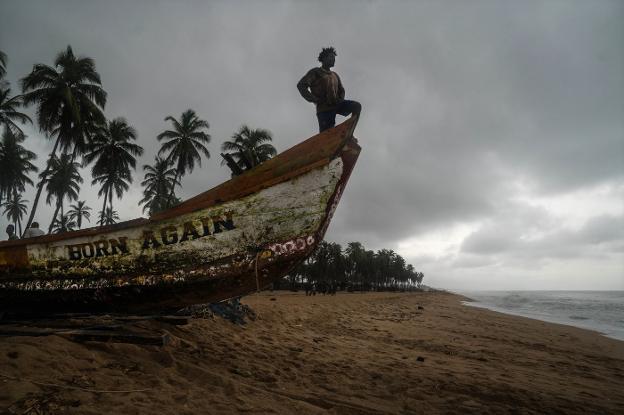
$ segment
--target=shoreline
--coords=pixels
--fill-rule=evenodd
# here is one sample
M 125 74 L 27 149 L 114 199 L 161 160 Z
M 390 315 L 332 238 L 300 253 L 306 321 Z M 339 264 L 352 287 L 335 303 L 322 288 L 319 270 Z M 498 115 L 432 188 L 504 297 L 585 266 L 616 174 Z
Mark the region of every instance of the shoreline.
M 476 300 L 471 299 L 467 301 L 462 301 L 462 305 L 468 306 L 512 316 L 534 320 L 567 327 L 571 327 L 589 331 L 598 335 L 614 340 L 619 341 L 624 343 L 624 339 L 616 337 L 607 333 L 600 331 L 599 329 L 588 326 L 583 326 L 557 320 L 556 318 L 549 319 L 545 318 L 540 318 L 527 314 L 518 313 L 498 307 L 480 303 Z
M 618 332 L 616 327 L 606 326 L 601 326 L 594 321 L 588 318 L 591 323 L 584 324 L 585 319 L 576 320 L 569 318 L 559 317 L 547 314 L 541 314 L 537 312 L 533 313 L 521 310 L 517 311 L 470 297 L 469 294 L 459 293 L 448 291 L 451 293 L 463 297 L 462 305 L 478 308 L 513 316 L 527 318 L 544 322 L 587 330 L 608 338 L 619 341 L 624 342 L 624 333 Z M 514 293 L 514 291 L 506 291 L 504 290 L 499 292 Z M 528 291 L 517 291 L 523 293 Z M 543 292 L 541 291 L 534 291 L 537 293 Z M 569 291 L 561 291 L 564 292 L 571 292 Z
M 193 319 L 186 326 L 173 326 L 153 321 L 132 324 L 169 334 L 170 342 L 162 347 L 107 343 L 74 343 L 58 336 L 1 338 L 0 352 L 0 413 L 22 413 L 32 406 L 53 412 L 89 414 L 110 413 L 159 413 L 163 414 L 224 413 L 372 414 L 377 413 L 622 413 L 624 409 L 624 346 L 621 342 L 585 329 L 506 314 L 460 304 L 467 297 L 445 292 L 401 293 L 340 293 L 330 296 L 275 291 L 251 295 L 243 299 L 260 317 L 241 327 L 219 318 Z M 100 390 L 134 390 L 139 392 L 105 394 L 32 384 L 29 380 Z

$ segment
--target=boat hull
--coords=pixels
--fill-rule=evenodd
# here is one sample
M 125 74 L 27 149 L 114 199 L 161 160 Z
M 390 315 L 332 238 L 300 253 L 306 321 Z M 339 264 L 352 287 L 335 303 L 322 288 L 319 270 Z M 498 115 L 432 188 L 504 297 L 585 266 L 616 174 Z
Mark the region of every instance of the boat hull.
M 266 286 L 285 275 L 308 256 L 322 239 L 360 151 L 352 135 L 354 124 L 335 128 L 334 135 L 319 135 L 273 159 L 270 167 L 246 173 L 246 177 L 234 179 L 229 199 L 221 186 L 148 220 L 139 219 L 120 226 L 68 233 L 61 237 L 36 238 L 30 243 L 0 247 L 0 309 L 28 312 L 73 311 L 105 311 L 136 312 L 175 309 L 198 303 L 213 302 L 246 294 Z M 316 158 L 305 155 L 305 148 L 313 148 L 323 146 L 323 157 Z M 291 169 L 283 169 L 284 164 L 291 165 Z M 271 174 L 273 168 L 280 174 Z

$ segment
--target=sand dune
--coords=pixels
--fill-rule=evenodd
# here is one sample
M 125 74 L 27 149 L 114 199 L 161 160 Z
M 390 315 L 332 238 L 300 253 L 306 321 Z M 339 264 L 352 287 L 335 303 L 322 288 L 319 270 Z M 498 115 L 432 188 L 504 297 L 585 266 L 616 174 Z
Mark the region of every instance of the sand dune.
M 168 333 L 171 342 L 162 347 L 107 343 L 75 343 L 58 336 L 0 338 L 0 413 L 161 414 L 234 413 L 320 414 L 477 413 L 624 413 L 624 343 L 592 332 L 463 306 L 459 296 L 441 293 L 378 293 L 307 297 L 301 293 L 267 292 L 245 298 L 245 302 L 258 312 L 259 318 L 242 327 L 218 318 L 195 319 L 181 327 L 152 321 L 132 323 L 135 328 Z

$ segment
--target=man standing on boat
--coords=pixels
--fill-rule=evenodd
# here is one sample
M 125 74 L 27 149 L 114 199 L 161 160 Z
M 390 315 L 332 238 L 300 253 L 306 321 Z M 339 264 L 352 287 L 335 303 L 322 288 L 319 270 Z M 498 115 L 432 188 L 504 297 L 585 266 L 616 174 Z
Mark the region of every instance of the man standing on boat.
M 335 122 L 336 114 L 347 116 L 351 114 L 355 116 L 359 116 L 361 109 L 361 105 L 358 101 L 344 100 L 345 91 L 338 75 L 330 69 L 335 65 L 336 50 L 332 47 L 323 48 L 318 58 L 322 65 L 312 69 L 301 79 L 297 85 L 298 90 L 304 99 L 315 104 L 318 118 L 320 132 L 335 126 Z

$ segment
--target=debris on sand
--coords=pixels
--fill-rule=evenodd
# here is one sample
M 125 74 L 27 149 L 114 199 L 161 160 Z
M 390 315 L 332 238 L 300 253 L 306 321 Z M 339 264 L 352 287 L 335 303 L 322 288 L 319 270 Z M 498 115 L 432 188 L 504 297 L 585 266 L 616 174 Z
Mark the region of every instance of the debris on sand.
M 216 303 L 200 304 L 192 305 L 181 310 L 176 314 L 183 315 L 189 315 L 194 318 L 213 318 L 217 316 L 239 325 L 245 325 L 248 319 L 254 322 L 257 318 L 257 314 L 247 305 L 241 304 L 240 297 L 235 298 Z

